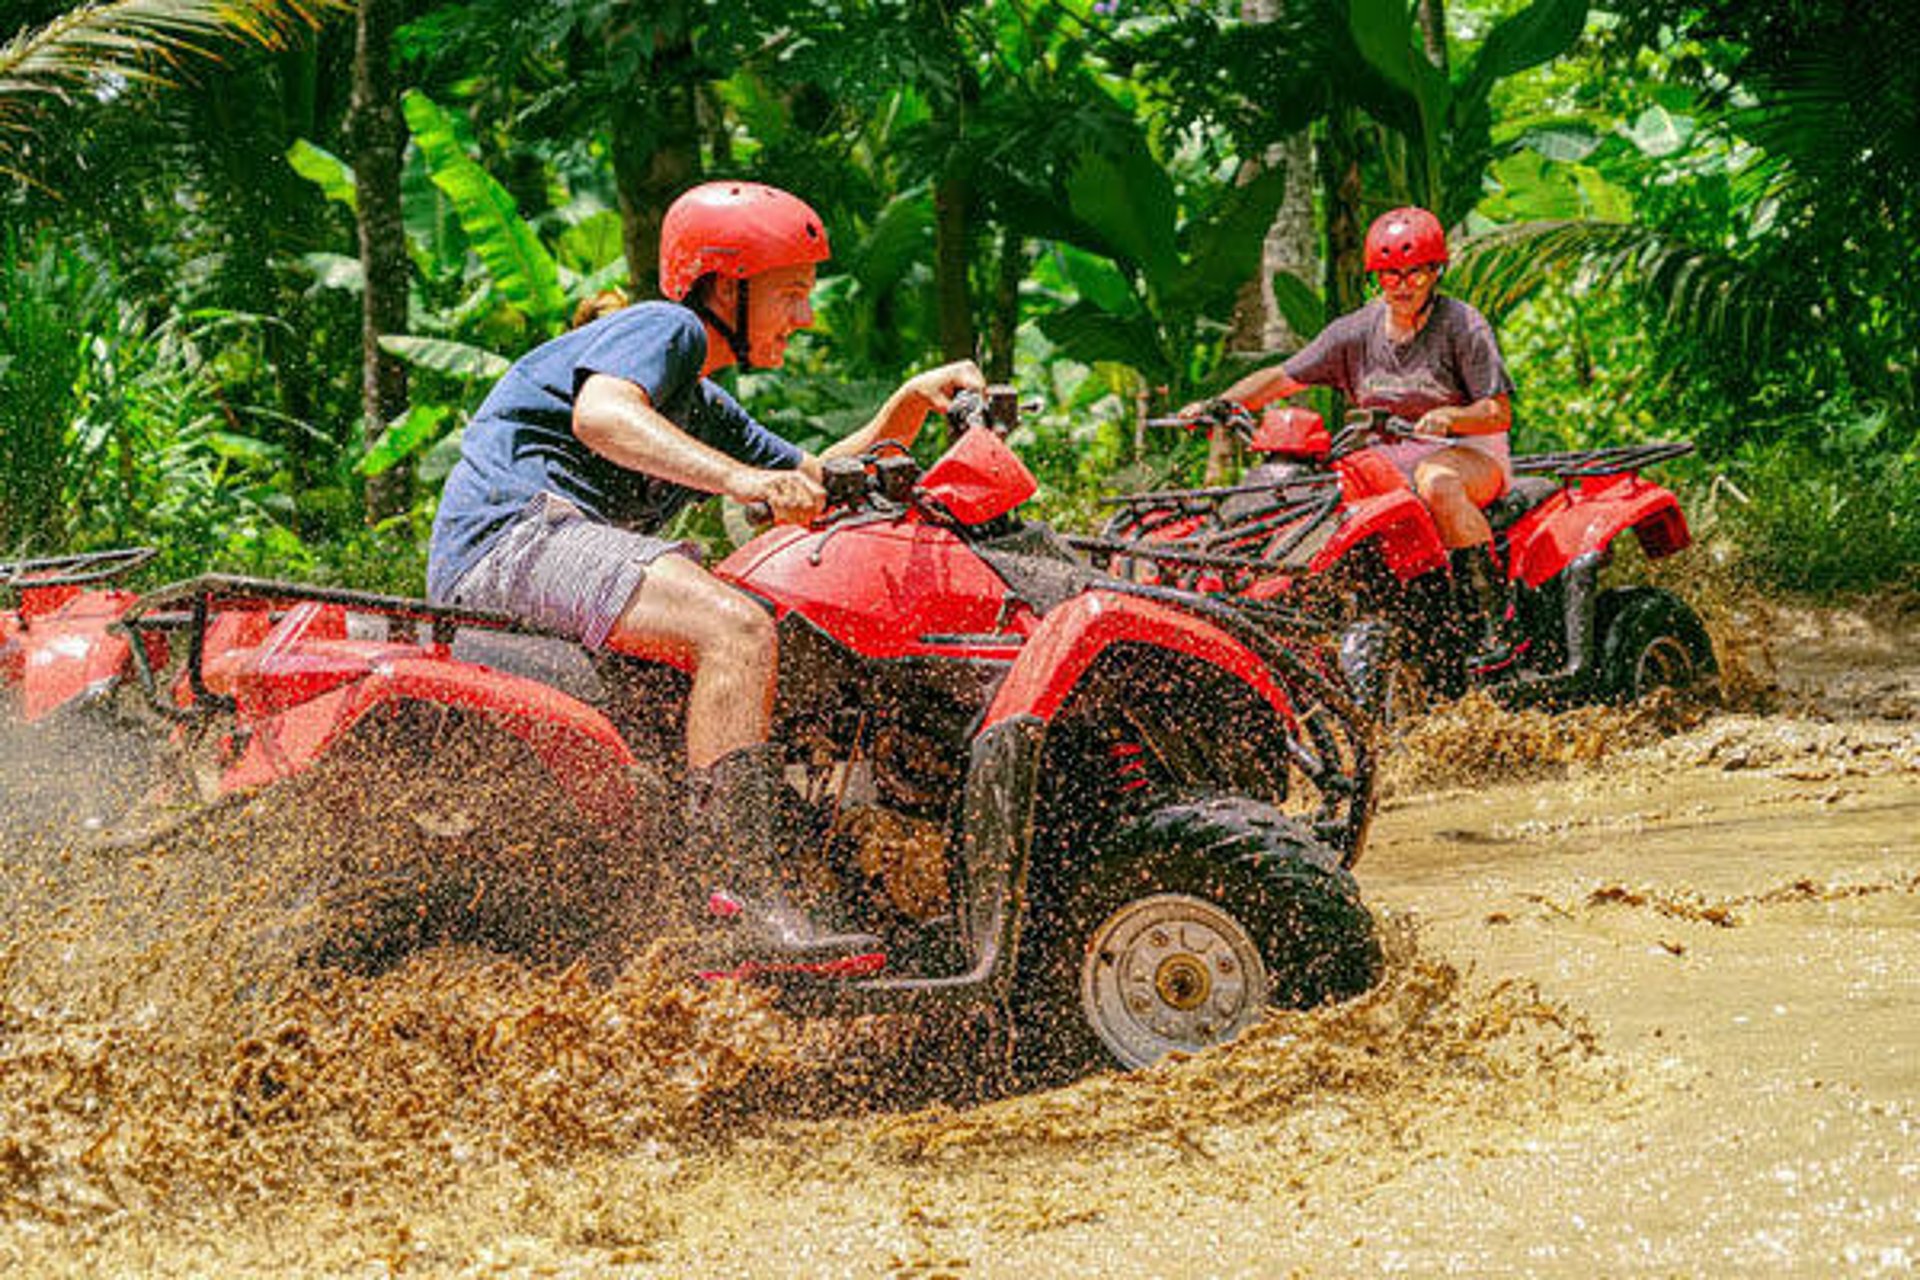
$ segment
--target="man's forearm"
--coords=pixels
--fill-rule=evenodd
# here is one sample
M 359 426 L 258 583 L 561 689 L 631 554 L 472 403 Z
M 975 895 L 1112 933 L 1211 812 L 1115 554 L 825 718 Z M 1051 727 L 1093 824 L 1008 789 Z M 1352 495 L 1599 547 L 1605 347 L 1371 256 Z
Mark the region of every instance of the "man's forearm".
M 1427 417 L 1441 421 L 1450 435 L 1459 436 L 1494 434 L 1508 430 L 1511 424 L 1510 402 L 1505 395 L 1484 398 L 1467 406 L 1442 407 L 1431 411 Z
M 903 386 L 895 391 L 866 425 L 822 451 L 821 458 L 862 455 L 884 441 L 896 441 L 904 445 L 911 445 L 926 417 L 925 398 Z
M 644 391 L 634 384 L 605 375 L 593 375 L 582 388 L 574 409 L 573 426 L 575 435 L 596 454 L 622 467 L 706 493 L 732 493 L 746 465 L 688 435 L 653 408 Z
M 1238 402 L 1250 409 L 1258 409 L 1274 400 L 1284 398 L 1304 389 L 1305 385 L 1287 375 L 1283 366 L 1277 364 L 1247 373 L 1220 393 L 1220 397 Z

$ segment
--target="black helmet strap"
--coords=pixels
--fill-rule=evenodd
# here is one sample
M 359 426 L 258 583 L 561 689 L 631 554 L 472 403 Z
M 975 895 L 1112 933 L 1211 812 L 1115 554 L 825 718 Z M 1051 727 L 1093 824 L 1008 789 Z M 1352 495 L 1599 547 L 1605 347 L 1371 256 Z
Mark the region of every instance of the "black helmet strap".
M 736 304 L 736 323 L 730 324 L 720 318 L 707 301 L 709 294 L 701 290 L 697 284 L 689 293 L 686 305 L 724 338 L 736 361 L 744 368 L 754 368 L 750 353 L 750 344 L 747 331 L 750 281 L 744 277 L 737 281 Z

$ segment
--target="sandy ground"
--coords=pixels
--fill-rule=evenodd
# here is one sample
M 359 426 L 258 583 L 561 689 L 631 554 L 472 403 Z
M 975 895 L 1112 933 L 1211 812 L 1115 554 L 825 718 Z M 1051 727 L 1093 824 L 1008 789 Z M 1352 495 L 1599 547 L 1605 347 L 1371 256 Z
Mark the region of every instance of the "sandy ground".
M 232 1073 L 232 1044 L 143 1042 L 125 1003 L 84 1017 L 11 995 L 0 1015 L 0 1267 L 25 1274 L 686 1275 L 795 1276 L 1899 1275 L 1920 1267 L 1920 649 L 1911 630 L 1844 616 L 1809 620 L 1777 649 L 1781 688 L 1765 714 L 1719 714 L 1661 741 L 1467 787 L 1398 778 L 1359 874 L 1387 926 L 1393 965 L 1381 989 L 1346 1007 L 1274 1018 L 1235 1045 L 1186 1061 L 969 1109 L 863 1113 L 849 1100 L 810 1120 L 755 1102 L 751 1080 L 780 1032 L 750 1006 L 690 1007 L 651 989 L 592 994 L 490 970 L 423 971 L 384 995 L 379 1018 L 320 1010 Z M 154 1056 L 213 1075 L 198 1091 L 90 1078 Z M 278 1128 L 232 1108 L 236 1090 L 282 1117 Z

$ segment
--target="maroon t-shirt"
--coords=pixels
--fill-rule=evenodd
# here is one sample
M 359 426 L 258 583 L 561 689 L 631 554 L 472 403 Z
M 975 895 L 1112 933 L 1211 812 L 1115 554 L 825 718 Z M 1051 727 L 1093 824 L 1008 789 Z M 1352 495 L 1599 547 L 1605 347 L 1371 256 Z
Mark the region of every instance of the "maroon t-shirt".
M 1335 387 L 1357 408 L 1382 408 L 1412 422 L 1435 407 L 1465 405 L 1514 390 L 1490 323 L 1472 305 L 1445 295 L 1435 297 L 1427 322 L 1406 342 L 1396 342 L 1385 333 L 1386 303 L 1379 298 L 1332 322 L 1304 348 L 1283 363 L 1285 373 L 1300 383 Z

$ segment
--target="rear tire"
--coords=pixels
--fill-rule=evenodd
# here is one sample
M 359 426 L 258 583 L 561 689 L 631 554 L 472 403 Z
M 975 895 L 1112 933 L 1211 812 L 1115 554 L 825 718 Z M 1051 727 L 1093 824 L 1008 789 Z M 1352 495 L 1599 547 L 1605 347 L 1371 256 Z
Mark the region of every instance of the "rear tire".
M 1022 1078 L 1033 1083 L 1058 1083 L 1099 1067 L 1142 1067 L 1173 1051 L 1192 1052 L 1230 1040 L 1262 1017 L 1269 1006 L 1305 1008 L 1354 996 L 1374 983 L 1381 959 L 1372 919 L 1336 855 L 1271 806 L 1236 796 L 1168 805 L 1115 829 L 1084 876 L 1064 887 L 1059 903 L 1035 911 L 1022 938 L 1014 1004 L 1015 1063 Z
M 1697 614 L 1679 596 L 1658 587 L 1626 587 L 1607 592 L 1597 601 L 1596 633 L 1599 638 L 1599 678 L 1601 695 L 1615 701 L 1632 702 L 1662 687 L 1685 691 L 1711 678 L 1717 670 L 1711 642 Z

